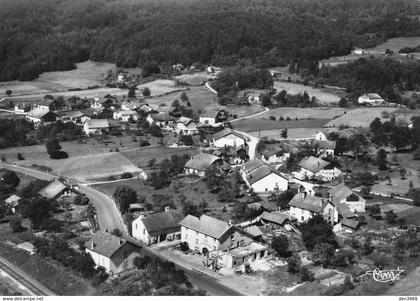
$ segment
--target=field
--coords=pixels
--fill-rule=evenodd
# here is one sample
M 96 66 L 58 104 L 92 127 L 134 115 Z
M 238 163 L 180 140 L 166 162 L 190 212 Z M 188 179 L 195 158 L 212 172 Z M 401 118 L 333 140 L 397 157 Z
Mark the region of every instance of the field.
M 177 86 L 174 81 L 170 80 L 167 80 L 160 79 L 153 81 L 142 84 L 137 86 L 137 89 L 141 90 L 147 87 L 149 88 L 151 93 L 151 97 L 164 95 L 167 94 L 175 92 L 180 91 L 186 90 L 188 88 Z
M 317 98 L 321 104 L 329 104 L 336 103 L 340 100 L 340 96 L 332 93 L 324 89 L 314 88 L 310 86 L 306 86 L 301 84 L 276 81 L 274 83 L 274 88 L 279 92 L 282 90 L 286 90 L 290 94 L 300 94 L 306 91 L 311 98 L 313 96 Z M 336 93 L 342 93 L 341 91 Z
M 171 186 L 156 190 L 152 187 L 136 179 L 129 179 L 125 181 L 121 181 L 112 183 L 92 185 L 93 187 L 106 193 L 111 196 L 119 186 L 124 185 L 131 187 L 137 192 L 138 196 L 144 196 L 147 203 L 153 204 L 155 210 L 161 210 L 166 205 L 174 206 L 177 208 L 181 208 L 181 204 L 179 201 L 181 195 L 184 196 L 186 201 L 198 205 L 204 201 L 207 203 L 207 209 L 206 214 L 225 220 L 231 219 L 231 213 L 232 207 L 227 203 L 219 203 L 217 194 L 210 193 L 204 181 L 192 179 L 187 177 L 175 180 L 174 180 Z M 176 190 L 172 187 L 177 186 Z M 224 206 L 226 210 L 222 210 Z
M 401 49 L 405 47 L 415 47 L 420 45 L 420 37 L 398 37 L 396 38 L 392 38 L 381 44 L 375 47 L 366 49 L 367 51 L 371 51 L 384 52 L 388 49 L 393 50 L 391 51 L 397 52 Z
M 19 82 L 20 81 L 4 82 L 0 83 L 0 95 L 4 95 L 6 90 L 10 89 L 13 93 L 12 96 L 20 96 L 34 94 L 47 94 L 64 91 L 77 88 L 84 89 L 94 86 L 101 86 L 100 82 L 101 76 L 109 70 L 116 71 L 116 67 L 115 64 L 88 61 L 86 62 L 76 64 L 77 69 L 67 71 L 47 72 L 40 75 L 39 78 L 33 81 L 29 81 Z
M 283 121 L 274 121 L 266 119 L 243 119 L 233 123 L 234 128 L 240 130 L 247 132 L 264 131 L 284 129 L 301 128 L 319 128 L 323 126 L 330 121 L 328 119 L 310 119 Z
M 364 108 L 358 108 L 351 110 L 337 118 L 332 120 L 325 125 L 327 127 L 338 127 L 341 125 L 346 125 L 350 127 L 368 127 L 373 120 L 377 117 L 384 121 L 388 119 L 382 118 L 381 113 L 384 111 L 391 113 L 396 112 L 397 108 L 372 107 L 366 107 Z
M 335 107 L 323 107 L 305 108 L 301 108 L 283 107 L 279 108 L 273 109 L 269 111 L 258 116 L 258 118 L 264 118 L 268 119 L 270 116 L 274 116 L 278 119 L 281 115 L 285 120 L 288 116 L 291 119 L 296 119 L 294 118 L 303 119 L 311 118 L 316 119 L 331 119 L 335 117 L 343 114 L 350 109 Z
M 175 78 L 183 83 L 185 83 L 190 86 L 200 86 L 204 84 L 208 79 L 212 77 L 205 72 L 198 72 L 200 73 L 189 74 L 185 74 L 177 76 Z
M 166 158 L 170 158 L 172 155 L 176 155 L 181 156 L 186 153 L 193 155 L 198 153 L 199 151 L 195 149 L 192 149 L 188 147 L 174 147 L 174 148 L 159 146 L 153 147 L 147 147 L 141 148 L 134 150 L 121 152 L 122 155 L 129 160 L 134 164 L 139 167 L 144 169 L 147 168 L 148 162 L 152 159 L 156 159 L 157 162 L 159 162 Z
M 287 140 L 313 139 L 315 135 L 318 131 L 322 131 L 325 129 L 318 127 L 319 128 L 313 127 L 309 127 L 311 128 L 288 128 L 288 135 Z M 247 132 L 250 134 L 256 137 L 265 137 L 271 139 L 276 139 L 278 140 L 285 139 L 281 137 L 281 131 L 280 129 L 276 129 L 274 130 L 270 130 Z

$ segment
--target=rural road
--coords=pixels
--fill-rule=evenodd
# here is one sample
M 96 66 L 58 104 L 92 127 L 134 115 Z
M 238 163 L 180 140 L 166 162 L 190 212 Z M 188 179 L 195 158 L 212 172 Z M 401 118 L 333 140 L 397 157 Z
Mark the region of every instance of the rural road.
M 124 237 L 142 248 L 142 253 L 151 256 L 158 257 L 164 260 L 170 260 L 170 258 L 166 258 L 159 254 L 159 252 L 153 250 L 130 237 L 112 198 L 101 192 L 84 184 L 79 184 L 79 191 L 85 194 L 92 202 L 96 210 L 100 227 L 103 230 L 107 229 L 111 231 L 116 228 L 120 229 L 124 233 Z M 242 294 L 221 284 L 216 279 L 191 270 L 191 269 L 178 265 L 176 266 L 183 270 L 188 277 L 190 281 L 195 287 L 199 287 L 205 289 L 210 295 L 219 296 L 237 296 Z M 57 176 L 28 168 L 5 163 L 0 163 L 0 168 L 4 168 L 36 178 L 49 181 L 58 178 Z

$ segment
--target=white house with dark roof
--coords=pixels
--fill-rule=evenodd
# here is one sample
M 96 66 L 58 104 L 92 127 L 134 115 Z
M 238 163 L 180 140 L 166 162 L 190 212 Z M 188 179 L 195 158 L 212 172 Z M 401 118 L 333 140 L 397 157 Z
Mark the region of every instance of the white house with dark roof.
M 141 248 L 124 239 L 105 232 L 96 232 L 91 238 L 90 240 L 85 243 L 85 251 L 90 254 L 97 267 L 100 266 L 104 267 L 106 271 L 112 275 L 118 274 L 127 270 L 132 269 L 135 267 L 133 263 L 134 258 L 140 255 Z
M 281 146 L 277 146 L 267 145 L 265 149 L 261 152 L 261 160 L 266 163 L 269 164 L 275 164 L 284 163 L 289 157 L 290 159 L 290 152 L 288 152 L 283 148 Z
M 360 104 L 364 104 L 368 105 L 377 106 L 385 104 L 385 101 L 379 94 L 375 93 L 369 93 L 363 95 L 358 98 L 358 103 Z
M 247 141 L 246 137 L 236 131 L 233 130 L 229 128 L 226 128 L 221 131 L 214 134 L 213 137 L 213 145 L 216 147 L 222 148 L 226 146 L 235 147 L 233 148 L 238 148 L 244 145 L 246 145 Z
M 268 247 L 257 243 L 253 242 L 253 236 L 249 233 L 227 222 L 205 215 L 198 217 L 192 215 L 188 215 L 180 222 L 181 228 L 181 238 L 182 242 L 186 242 L 191 249 L 204 254 L 209 254 L 209 257 L 216 260 L 217 264 L 223 265 L 229 268 L 235 268 L 241 266 L 245 263 L 259 260 L 266 256 Z
M 352 212 L 357 213 L 361 213 L 365 212 L 366 200 L 343 183 L 341 183 L 328 191 L 328 192 L 332 199 L 333 203 L 341 203 L 347 205 Z
M 309 157 L 302 159 L 298 165 L 300 166 L 300 171 L 297 173 L 295 173 L 295 177 L 300 180 L 311 179 L 315 178 L 326 181 L 330 181 L 344 175 L 344 172 L 339 169 L 329 162 L 319 158 L 313 156 L 309 156 Z
M 26 113 L 26 119 L 32 122 L 37 126 L 40 124 L 46 124 L 54 122 L 57 120 L 57 115 L 54 113 L 46 109 L 42 108 L 34 108 L 34 109 Z
M 108 131 L 110 127 L 109 123 L 107 119 L 93 119 L 86 121 L 84 124 L 84 131 L 86 135 L 91 135 L 100 134 L 104 131 Z
M 181 233 L 180 221 L 184 218 L 181 212 L 165 208 L 164 212 L 155 213 L 144 217 L 140 216 L 132 222 L 132 236 L 136 239 L 148 245 L 161 242 L 167 240 L 171 240 L 180 239 Z
M 186 117 L 180 117 L 177 121 L 174 129 L 177 134 L 182 135 L 193 135 L 198 134 L 199 130 L 198 132 L 197 124 L 190 118 Z
M 228 113 L 224 110 L 220 110 L 218 111 L 212 111 L 202 112 L 199 118 L 199 125 L 202 126 L 207 126 L 216 127 L 221 126 L 227 121 L 228 117 Z
M 206 171 L 211 167 L 219 164 L 220 166 L 222 163 L 222 159 L 216 156 L 210 154 L 204 153 L 199 153 L 191 158 L 190 160 L 186 162 L 184 169 L 185 174 L 194 174 L 199 176 L 202 177 L 204 176 Z
M 356 214 L 349 207 L 346 202 L 339 201 L 339 198 L 333 198 L 331 194 L 327 197 L 321 197 L 310 195 L 300 192 L 298 192 L 289 203 L 290 208 L 289 213 L 295 217 L 298 222 L 305 222 L 316 215 L 320 215 L 334 226 L 334 231 L 339 231 L 344 228 L 354 230 L 356 230 L 359 225 Z
M 314 146 L 316 147 L 317 155 L 322 156 L 320 157 L 334 156 L 336 147 L 336 141 L 324 140 L 318 140 L 320 141 L 315 141 Z
M 146 118 L 146 119 L 149 124 L 150 125 L 155 124 L 161 128 L 169 130 L 172 130 L 174 127 L 176 118 L 167 113 L 155 113 L 153 114 L 149 114 Z
M 284 177 L 281 173 L 267 164 L 258 159 L 254 159 L 249 161 L 243 166 L 241 174 L 248 187 L 256 193 L 262 193 L 266 194 L 275 191 L 286 191 L 288 188 L 288 179 Z

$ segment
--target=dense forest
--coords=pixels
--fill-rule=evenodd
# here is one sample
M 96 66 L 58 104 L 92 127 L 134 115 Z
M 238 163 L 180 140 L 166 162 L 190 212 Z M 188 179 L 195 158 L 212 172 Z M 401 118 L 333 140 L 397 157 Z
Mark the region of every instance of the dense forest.
M 189 65 L 193 63 L 210 63 L 222 66 L 230 66 L 238 64 L 266 67 L 298 61 L 300 67 L 310 69 L 317 65 L 317 60 L 336 55 L 347 54 L 353 46 L 368 47 L 376 45 L 393 36 L 420 36 L 419 3 L 415 0 L 201 0 L 5 0 L 0 0 L 0 81 L 17 79 L 24 80 L 34 79 L 41 72 L 74 68 L 74 63 L 89 59 L 113 62 L 122 67 L 142 66 L 145 62 L 154 60 L 163 65 L 178 63 Z

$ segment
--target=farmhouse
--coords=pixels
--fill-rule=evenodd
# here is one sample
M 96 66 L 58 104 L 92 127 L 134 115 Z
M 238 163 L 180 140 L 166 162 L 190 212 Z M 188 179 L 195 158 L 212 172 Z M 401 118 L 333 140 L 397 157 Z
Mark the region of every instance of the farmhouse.
M 149 124 L 152 125 L 153 123 L 160 127 L 160 128 L 169 129 L 167 130 L 173 129 L 176 118 L 168 114 L 164 113 L 158 113 L 154 114 L 149 114 L 146 119 Z
M 319 179 L 325 181 L 330 181 L 345 174 L 339 169 L 335 167 L 331 163 L 319 158 L 312 156 L 309 157 L 305 158 L 298 164 L 301 168 L 299 172 L 295 175 L 298 179 L 302 180 L 309 179 Z
M 54 122 L 57 120 L 57 115 L 54 113 L 50 111 L 43 108 L 35 108 L 27 113 L 26 115 L 26 119 L 33 122 L 36 126 L 40 124 L 46 124 Z
M 329 195 L 331 196 L 332 200 L 335 204 L 344 204 L 349 207 L 350 210 L 355 213 L 361 213 L 365 212 L 366 200 L 352 190 L 343 183 L 341 183 L 328 191 Z
M 130 110 L 118 110 L 120 111 L 115 111 L 113 114 L 113 119 L 119 121 L 123 122 L 136 121 L 138 116 L 137 113 L 137 112 Z
M 381 105 L 385 104 L 385 100 L 378 94 L 374 93 L 368 93 L 370 94 L 365 94 L 359 97 L 358 99 L 358 103 L 361 104 L 371 105 L 374 106 Z
M 253 159 L 245 164 L 242 170 L 242 176 L 248 187 L 256 193 L 267 193 L 275 191 L 286 191 L 288 188 L 288 180 L 283 176 L 276 170 L 270 166 L 264 163 L 258 159 Z
M 34 105 L 34 109 L 41 109 L 49 111 L 55 111 L 59 109 L 60 109 L 57 101 L 50 97 L 44 97 L 44 99 L 40 101 L 35 102 Z
M 201 126 L 208 126 L 215 127 L 222 126 L 228 119 L 228 113 L 224 110 L 220 110 L 218 111 L 212 111 L 204 112 L 200 115 L 199 120 L 200 127 Z
M 60 120 L 65 123 L 68 122 L 72 122 L 76 124 L 84 124 L 86 121 L 91 119 L 91 118 L 87 116 L 87 115 L 80 111 L 59 111 L 61 112 L 57 112 L 57 115 Z
M 133 259 L 140 255 L 140 248 L 124 239 L 105 232 L 97 232 L 92 236 L 90 240 L 85 243 L 86 252 L 90 254 L 97 267 L 101 266 L 105 268 L 106 272 L 112 275 L 118 274 L 126 270 L 134 268 Z
M 315 140 L 319 140 L 317 141 L 321 140 L 324 141 L 328 140 L 327 135 L 324 133 L 320 131 L 317 131 L 315 136 Z
M 48 199 L 56 199 L 62 197 L 72 197 L 80 193 L 75 188 L 67 186 L 62 182 L 58 180 L 54 180 L 47 185 L 38 192 L 39 195 Z
M 315 141 L 314 145 L 315 145 L 317 151 L 317 155 L 322 156 L 320 157 L 334 156 L 336 145 L 336 141 L 324 140 L 317 140 L 319 141 Z
M 290 157 L 290 153 L 280 146 L 277 146 L 267 145 L 265 149 L 262 151 L 261 155 L 261 159 L 264 163 L 271 164 L 276 164 L 283 163 Z
M 16 103 L 14 107 L 14 111 L 17 113 L 24 113 L 30 111 L 31 109 L 30 105 L 23 103 Z
M 259 218 L 263 225 L 266 225 L 273 229 L 276 229 L 286 227 L 290 227 L 291 223 L 295 222 L 297 219 L 296 217 L 286 212 L 275 211 L 273 212 L 263 212 L 260 216 Z
M 108 95 L 108 97 L 106 96 L 103 98 L 94 98 L 94 100 L 91 106 L 91 107 L 95 109 L 104 108 L 109 108 L 115 104 L 116 103 L 116 99 L 113 97 Z
M 185 169 L 184 169 L 186 174 L 194 174 L 199 176 L 202 177 L 205 175 L 206 170 L 210 168 L 212 166 L 221 165 L 223 160 L 216 156 L 209 154 L 203 153 L 199 153 L 191 158 L 185 165 Z
M 84 124 L 84 131 L 86 135 L 93 135 L 100 134 L 105 131 L 105 132 L 109 130 L 110 126 L 108 120 L 106 119 L 93 119 L 86 121 Z
M 198 129 L 196 123 L 190 118 L 186 117 L 183 117 L 179 118 L 176 124 L 175 131 L 177 134 L 182 135 L 193 135 L 198 134 Z
M 226 146 L 230 146 L 236 148 L 247 144 L 247 139 L 241 134 L 229 128 L 226 128 L 221 131 L 214 134 L 213 137 L 213 144 L 215 147 L 222 148 Z
M 163 213 L 162 212 L 151 214 L 145 217 L 139 217 L 133 221 L 132 226 L 132 236 L 136 239 L 148 245 L 161 242 L 167 240 L 171 240 L 180 239 L 181 232 L 179 223 L 183 218 L 182 213 L 174 210 L 170 210 L 168 206 Z

